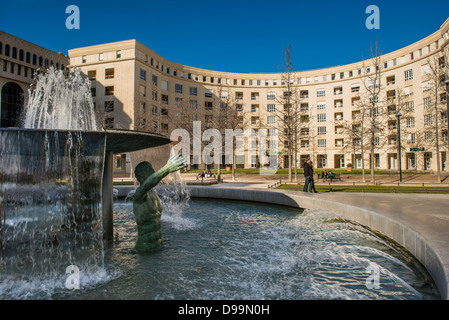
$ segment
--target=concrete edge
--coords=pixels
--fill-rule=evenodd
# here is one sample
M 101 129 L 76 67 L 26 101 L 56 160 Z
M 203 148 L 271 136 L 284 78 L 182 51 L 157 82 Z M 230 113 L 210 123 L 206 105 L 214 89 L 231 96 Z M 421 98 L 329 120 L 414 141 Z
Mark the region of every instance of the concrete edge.
M 423 236 L 404 224 L 387 217 L 381 213 L 370 210 L 364 208 L 319 198 L 312 195 L 295 193 L 290 191 L 274 190 L 263 190 L 232 188 L 214 188 L 198 186 L 186 186 L 190 193 L 191 198 L 211 198 L 250 201 L 282 205 L 307 209 L 313 209 L 318 208 L 332 211 L 346 219 L 350 220 L 377 231 L 400 244 L 405 248 L 421 262 L 428 271 L 435 283 L 442 299 L 449 300 L 449 262 L 445 261 L 434 247 Z

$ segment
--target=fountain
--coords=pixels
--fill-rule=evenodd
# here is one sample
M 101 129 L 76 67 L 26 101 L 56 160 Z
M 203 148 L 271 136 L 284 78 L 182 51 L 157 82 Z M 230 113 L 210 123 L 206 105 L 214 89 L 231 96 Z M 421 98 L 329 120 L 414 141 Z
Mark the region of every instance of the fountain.
M 156 186 L 165 173 L 182 167 L 181 163 L 155 174 L 145 163 L 135 172 L 144 188 L 130 195 L 139 202 L 139 193 L 158 193 L 165 214 L 161 218 L 159 209 L 150 224 L 134 220 L 142 215 L 138 210 L 147 203 L 113 202 L 112 173 L 112 154 L 128 152 L 169 144 L 169 140 L 159 135 L 125 130 L 96 130 L 91 103 L 87 93 L 89 84 L 78 73 L 65 78 L 50 69 L 49 73 L 38 81 L 37 90 L 30 95 L 30 113 L 25 118 L 29 128 L 0 128 L 0 141 L 0 299 L 282 299 L 439 299 L 430 278 L 423 268 L 407 253 L 370 231 L 337 217 L 332 213 L 220 200 L 194 200 L 185 205 L 188 197 L 181 184 L 178 191 L 169 183 Z M 373 290 L 368 287 L 368 267 L 378 267 L 381 288 Z M 104 251 L 104 240 L 113 240 L 113 217 L 120 239 Z M 75 107 L 66 109 L 67 119 L 60 119 L 57 110 L 60 104 Z M 139 252 L 153 247 L 161 248 L 146 255 Z M 164 245 L 159 247 L 161 219 Z M 147 236 L 157 235 L 150 243 L 146 241 Z M 179 172 L 172 179 L 179 182 Z M 54 86 L 65 92 L 59 94 Z M 67 80 L 71 85 L 59 83 Z M 151 187 L 145 189 L 146 181 Z
M 38 75 L 36 84 L 29 93 L 30 97 L 23 118 L 25 128 L 0 128 L 0 229 L 1 254 L 0 259 L 1 280 L 5 281 L 14 275 L 20 274 L 24 280 L 54 273 L 57 268 L 78 265 L 86 269 L 93 268 L 98 272 L 103 266 L 103 239 L 109 244 L 113 238 L 113 154 L 131 152 L 167 144 L 171 141 L 157 134 L 127 130 L 97 130 L 89 81 L 77 69 L 68 75 L 51 68 L 47 72 Z

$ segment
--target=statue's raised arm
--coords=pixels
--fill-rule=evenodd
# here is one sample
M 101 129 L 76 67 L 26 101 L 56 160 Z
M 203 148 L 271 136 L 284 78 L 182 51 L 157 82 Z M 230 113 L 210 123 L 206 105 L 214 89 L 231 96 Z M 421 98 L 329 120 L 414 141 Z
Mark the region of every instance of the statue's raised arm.
M 135 175 L 140 184 L 134 195 L 133 211 L 136 219 L 138 234 L 138 239 L 135 247 L 140 251 L 145 251 L 152 250 L 160 246 L 162 242 L 161 223 L 162 204 L 159 197 L 153 188 L 165 177 L 170 173 L 175 172 L 187 166 L 184 158 L 180 155 L 175 155 L 169 159 L 165 165 L 159 170 L 155 172 L 152 166 L 149 162 L 145 161 L 138 164 L 135 169 Z
M 139 199 L 145 196 L 146 192 L 153 188 L 165 177 L 169 174 L 177 171 L 187 166 L 185 160 L 182 156 L 178 154 L 169 158 L 168 162 L 160 169 L 156 173 L 149 162 L 145 162 L 139 163 L 135 170 L 135 175 L 140 184 L 135 193 L 134 199 Z

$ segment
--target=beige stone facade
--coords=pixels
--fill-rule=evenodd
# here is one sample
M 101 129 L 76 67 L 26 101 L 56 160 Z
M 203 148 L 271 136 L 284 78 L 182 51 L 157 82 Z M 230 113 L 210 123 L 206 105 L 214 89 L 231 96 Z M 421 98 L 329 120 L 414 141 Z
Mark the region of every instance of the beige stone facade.
M 212 117 L 216 120 L 220 111 L 220 103 L 231 98 L 233 105 L 240 109 L 245 127 L 259 129 L 279 128 L 277 113 L 283 108 L 279 101 L 285 90 L 285 84 L 281 74 L 250 74 L 221 72 L 190 67 L 169 61 L 135 40 L 124 41 L 69 50 L 70 67 L 78 67 L 91 78 L 96 108 L 104 108 L 105 126 L 110 127 L 153 131 L 169 136 L 184 118 L 201 121 L 203 131 Z M 406 129 L 402 134 L 402 169 L 407 170 L 437 170 L 436 151 L 430 132 L 434 129 L 430 125 L 427 109 L 430 95 L 428 76 L 429 59 L 440 56 L 449 46 L 449 18 L 438 31 L 409 46 L 381 56 L 380 89 L 379 102 L 385 110 L 382 127 L 376 135 L 375 158 L 375 167 L 379 169 L 397 169 L 397 126 L 395 115 L 398 109 L 402 110 L 401 126 Z M 360 62 L 336 67 L 293 73 L 292 87 L 301 95 L 300 107 L 310 115 L 308 129 L 301 132 L 298 141 L 297 160 L 300 164 L 305 157 L 312 157 L 317 168 L 344 168 L 350 162 L 357 168 L 361 168 L 361 151 L 352 149 L 353 140 L 344 128 L 357 123 L 360 113 L 356 100 L 365 90 L 366 72 L 374 73 L 370 60 Z M 440 115 L 440 162 L 442 170 L 447 170 L 447 114 L 442 108 Z M 283 141 L 279 141 L 280 165 L 288 166 Z M 246 154 L 244 167 L 258 166 L 257 159 L 250 159 Z M 445 105 L 445 95 L 441 88 L 439 104 Z M 364 158 L 366 169 L 370 164 L 368 149 Z M 399 96 L 403 97 L 406 103 L 399 108 Z
M 16 126 L 16 115 L 22 111 L 17 109 L 17 104 L 25 104 L 27 100 L 29 85 L 33 82 L 34 73 L 38 70 L 44 70 L 51 66 L 60 69 L 65 69 L 69 64 L 69 58 L 61 53 L 57 53 L 39 46 L 4 32 L 0 31 L 0 103 L 2 107 L 0 109 L 0 116 L 2 120 L 0 126 Z M 20 102 L 16 101 L 16 94 L 21 95 Z

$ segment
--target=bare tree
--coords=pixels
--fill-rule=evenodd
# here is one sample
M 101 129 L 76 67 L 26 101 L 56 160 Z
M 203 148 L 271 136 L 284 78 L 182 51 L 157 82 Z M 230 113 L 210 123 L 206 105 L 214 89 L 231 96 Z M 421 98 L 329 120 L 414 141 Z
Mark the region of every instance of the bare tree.
M 216 93 L 216 99 L 217 97 L 216 108 L 218 112 L 217 117 L 214 117 L 214 127 L 219 130 L 224 138 L 226 135 L 226 130 L 231 130 L 242 129 L 244 124 L 244 110 L 236 103 L 235 94 L 229 87 L 224 87 L 222 83 L 217 86 Z M 236 141 L 233 139 L 232 148 L 232 161 L 231 172 L 232 180 L 235 181 L 236 155 Z M 221 180 L 221 167 L 219 163 L 218 168 L 217 178 Z M 222 141 L 222 150 L 225 150 L 226 144 L 225 138 Z M 224 159 L 227 163 L 231 161 L 231 159 Z
M 284 142 L 284 148 L 287 148 L 289 165 L 288 167 L 289 181 L 292 182 L 293 154 L 295 159 L 295 176 L 296 174 L 296 156 L 298 141 L 300 135 L 298 121 L 300 121 L 300 116 L 299 112 L 300 106 L 300 93 L 298 87 L 294 85 L 295 79 L 295 72 L 293 66 L 293 58 L 291 52 L 291 45 L 284 49 L 284 52 L 282 70 L 278 65 L 277 67 L 281 75 L 282 87 L 283 88 L 282 95 L 276 97 L 276 101 L 282 106 L 276 113 L 278 128 L 278 134 L 281 138 L 280 140 Z
M 433 133 L 432 143 L 436 153 L 437 167 L 437 181 L 441 183 L 441 160 L 440 156 L 441 142 L 444 131 L 447 137 L 447 131 L 444 129 L 440 132 L 443 127 L 444 122 L 447 122 L 448 115 L 447 114 L 446 98 L 447 93 L 446 92 L 445 81 L 449 78 L 449 74 L 447 64 L 449 61 L 449 49 L 445 48 L 439 55 L 435 55 L 428 59 L 423 90 L 425 91 L 429 91 L 429 96 L 425 98 L 424 104 L 425 116 L 424 125 L 427 126 L 432 127 Z
M 379 143 L 379 137 L 376 137 L 376 133 L 379 133 L 383 131 L 383 126 L 382 117 L 384 114 L 383 104 L 381 103 L 380 94 L 382 90 L 381 73 L 383 67 L 382 62 L 382 55 L 379 49 L 377 40 L 374 45 L 371 46 L 370 51 L 370 63 L 367 67 L 363 62 L 362 77 L 362 81 L 364 88 L 365 99 L 361 99 L 361 103 L 363 103 L 363 109 L 369 109 L 369 117 L 367 117 L 368 122 L 369 140 L 371 172 L 371 183 L 375 185 L 375 177 L 374 173 L 375 163 L 375 150 Z M 365 100 L 368 99 L 369 103 Z

